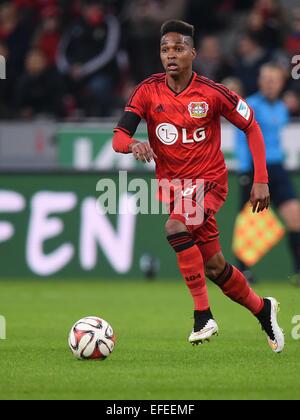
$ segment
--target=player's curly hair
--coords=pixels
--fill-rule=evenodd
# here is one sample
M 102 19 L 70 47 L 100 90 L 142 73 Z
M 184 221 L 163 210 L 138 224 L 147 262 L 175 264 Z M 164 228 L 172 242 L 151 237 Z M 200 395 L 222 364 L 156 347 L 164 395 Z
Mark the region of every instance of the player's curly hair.
M 195 30 L 194 26 L 187 23 L 183 21 L 177 20 L 169 20 L 162 25 L 161 30 L 161 37 L 162 37 L 171 32 L 173 32 L 181 34 L 185 36 L 189 36 L 194 40 Z

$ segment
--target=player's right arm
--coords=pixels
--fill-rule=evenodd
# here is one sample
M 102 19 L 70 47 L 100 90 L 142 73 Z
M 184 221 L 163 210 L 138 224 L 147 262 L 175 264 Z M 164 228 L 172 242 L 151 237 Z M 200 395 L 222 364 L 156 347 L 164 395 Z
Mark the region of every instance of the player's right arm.
M 145 163 L 157 158 L 153 150 L 148 142 L 142 142 L 133 138 L 141 120 L 146 118 L 147 110 L 147 102 L 146 100 L 147 96 L 145 93 L 143 83 L 135 90 L 126 107 L 123 115 L 114 131 L 113 144 L 113 148 L 116 152 L 125 154 L 132 153 L 136 159 Z

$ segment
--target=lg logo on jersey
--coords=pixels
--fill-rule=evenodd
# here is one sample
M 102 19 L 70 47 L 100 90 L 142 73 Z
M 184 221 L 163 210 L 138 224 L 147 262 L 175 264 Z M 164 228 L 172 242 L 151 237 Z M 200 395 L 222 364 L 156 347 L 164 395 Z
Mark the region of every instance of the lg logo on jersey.
M 172 145 L 176 143 L 179 137 L 179 133 L 177 128 L 173 125 L 168 123 L 163 123 L 158 126 L 156 130 L 156 134 L 158 138 L 163 144 L 168 145 Z M 206 138 L 205 128 L 200 128 L 193 132 L 193 138 L 188 138 L 187 129 L 183 128 L 182 131 L 182 143 L 185 144 L 198 143 L 204 141 Z

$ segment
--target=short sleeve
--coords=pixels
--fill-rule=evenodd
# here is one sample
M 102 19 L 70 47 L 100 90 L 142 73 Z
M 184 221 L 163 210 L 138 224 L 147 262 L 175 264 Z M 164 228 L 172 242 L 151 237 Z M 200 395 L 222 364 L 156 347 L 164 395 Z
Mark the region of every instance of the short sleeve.
M 218 85 L 217 94 L 218 107 L 221 115 L 238 128 L 242 130 L 246 130 L 251 125 L 254 120 L 254 111 L 245 100 L 237 94 L 231 91 L 222 85 Z
M 147 95 L 146 88 L 144 84 L 140 84 L 134 91 L 125 108 L 125 112 L 132 112 L 136 114 L 142 119 L 146 119 L 147 109 Z

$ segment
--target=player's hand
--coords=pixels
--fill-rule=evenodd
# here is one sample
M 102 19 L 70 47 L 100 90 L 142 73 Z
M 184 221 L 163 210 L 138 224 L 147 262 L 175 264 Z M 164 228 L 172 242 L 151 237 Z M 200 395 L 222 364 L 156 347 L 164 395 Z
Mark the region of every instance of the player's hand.
M 258 213 L 263 211 L 264 210 L 269 208 L 270 204 L 270 195 L 269 188 L 268 184 L 256 183 L 254 183 L 253 186 L 251 193 L 250 201 L 252 206 L 253 213 Z
M 148 142 L 139 142 L 137 141 L 130 145 L 130 148 L 136 160 L 141 161 L 145 163 L 150 163 L 153 159 L 157 159 L 157 155 L 156 155 Z

